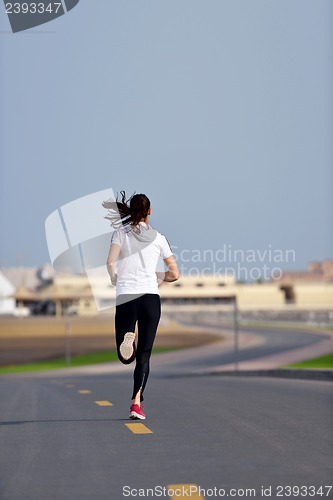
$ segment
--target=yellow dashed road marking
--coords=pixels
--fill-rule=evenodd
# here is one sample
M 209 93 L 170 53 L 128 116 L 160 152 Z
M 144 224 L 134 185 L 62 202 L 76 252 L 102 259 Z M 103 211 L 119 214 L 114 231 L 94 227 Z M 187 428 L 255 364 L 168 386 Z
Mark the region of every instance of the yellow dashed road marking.
M 87 394 L 92 392 L 89 390 L 79 390 L 78 392 L 82 394 Z
M 169 497 L 172 500 L 177 500 L 175 499 L 182 500 L 180 499 L 190 498 L 196 500 L 204 500 L 203 496 L 199 495 L 198 490 L 198 486 L 194 484 L 171 484 L 167 486 L 170 491 L 171 489 L 174 493 L 174 495 Z
M 110 406 L 114 405 L 110 402 L 106 400 L 101 400 L 103 401 L 95 401 L 96 404 L 100 406 Z
M 126 423 L 128 424 L 124 424 L 135 434 L 146 434 L 153 433 L 152 431 L 143 424 L 141 423 Z
M 74 387 L 74 384 L 65 384 L 65 387 Z

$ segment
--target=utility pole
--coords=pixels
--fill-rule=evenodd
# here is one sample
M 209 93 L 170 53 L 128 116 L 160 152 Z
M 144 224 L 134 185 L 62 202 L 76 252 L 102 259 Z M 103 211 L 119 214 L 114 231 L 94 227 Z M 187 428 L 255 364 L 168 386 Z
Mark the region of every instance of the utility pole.
M 234 324 L 234 371 L 238 371 L 239 367 L 239 317 L 238 312 L 237 297 L 235 294 L 233 297 L 233 302 Z

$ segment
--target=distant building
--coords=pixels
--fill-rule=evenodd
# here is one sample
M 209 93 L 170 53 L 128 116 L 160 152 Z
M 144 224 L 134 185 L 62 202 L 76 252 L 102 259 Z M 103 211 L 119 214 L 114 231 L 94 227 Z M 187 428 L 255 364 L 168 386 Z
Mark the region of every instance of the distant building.
M 333 283 L 333 260 L 327 259 L 322 262 L 317 262 L 313 261 L 309 262 L 307 270 L 301 271 L 298 270 L 292 271 L 287 270 L 283 272 L 281 278 L 272 280 L 272 281 L 277 282 L 288 285 L 299 283 Z
M 25 267 L 19 266 L 21 267 L 15 267 L 1 268 L 1 271 L 15 288 L 22 286 L 30 290 L 34 290 L 38 286 L 39 282 L 37 275 L 37 267 Z
M 224 308 L 226 304 L 232 304 L 236 298 L 240 311 L 273 310 L 277 311 L 296 310 L 320 310 L 333 311 L 333 261 L 326 260 L 322 263 L 310 263 L 308 271 L 285 271 L 280 279 L 259 283 L 236 283 L 233 275 L 208 275 L 196 276 L 182 275 L 178 281 L 171 283 L 163 283 L 160 287 L 161 299 L 166 311 L 179 307 L 209 309 Z M 11 306 L 8 301 L 5 305 L 5 296 L 15 293 L 17 302 L 29 307 L 33 314 L 65 314 L 92 315 L 115 306 L 115 287 L 111 285 L 106 266 L 101 266 L 98 272 L 87 271 L 87 274 L 74 274 L 56 273 L 52 278 L 48 272 L 37 281 L 34 289 L 28 288 L 23 279 L 17 281 L 14 287 L 2 272 L 2 308 Z M 17 275 L 12 269 L 12 274 L 17 277 L 29 276 L 35 279 L 32 272 L 24 273 L 23 268 Z
M 12 296 L 15 292 L 15 288 L 8 278 L 0 271 L 0 314 L 14 314 L 16 307 L 16 301 Z

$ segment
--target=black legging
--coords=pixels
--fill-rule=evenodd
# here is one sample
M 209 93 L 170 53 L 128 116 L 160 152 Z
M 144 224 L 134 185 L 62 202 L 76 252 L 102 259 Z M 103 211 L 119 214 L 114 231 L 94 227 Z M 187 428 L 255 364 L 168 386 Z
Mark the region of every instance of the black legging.
M 149 373 L 149 362 L 161 313 L 160 295 L 156 294 L 147 294 L 138 296 L 137 294 L 122 294 L 117 297 L 116 303 L 115 326 L 116 340 L 118 357 L 121 362 L 125 364 L 131 363 L 136 358 L 136 365 L 134 371 L 134 384 L 132 398 L 133 400 L 141 388 L 140 402 L 144 401 L 143 392 L 146 385 Z M 126 333 L 135 331 L 135 326 L 138 321 L 138 334 L 133 356 L 128 360 L 124 360 L 121 355 L 119 349 Z

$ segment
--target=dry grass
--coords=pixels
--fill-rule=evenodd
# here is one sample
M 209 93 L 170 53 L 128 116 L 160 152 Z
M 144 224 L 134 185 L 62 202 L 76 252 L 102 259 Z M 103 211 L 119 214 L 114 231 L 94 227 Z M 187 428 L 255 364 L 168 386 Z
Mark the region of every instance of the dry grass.
M 66 328 L 66 323 L 70 323 L 72 335 L 107 335 L 114 334 L 114 316 L 102 314 L 94 316 L 73 316 L 57 318 L 53 316 L 33 316 L 21 319 L 10 317 L 0 318 L 0 338 L 13 337 L 19 338 L 24 337 L 28 337 L 63 336 Z M 189 328 L 181 325 L 170 320 L 165 321 L 162 317 L 159 327 L 159 333 L 176 334 L 182 332 L 194 332 Z
M 66 322 L 70 323 L 71 339 L 71 350 L 73 355 L 82 354 L 115 349 L 114 328 L 114 319 L 112 315 L 101 314 L 94 316 L 80 317 L 76 316 L 59 318 L 51 317 L 29 317 L 20 319 L 10 317 L 0 318 L 0 365 L 4 366 L 9 364 L 51 359 L 64 355 L 66 336 Z M 158 331 L 155 343 L 155 347 L 176 347 L 200 345 L 222 339 L 215 335 L 191 329 L 162 318 Z

